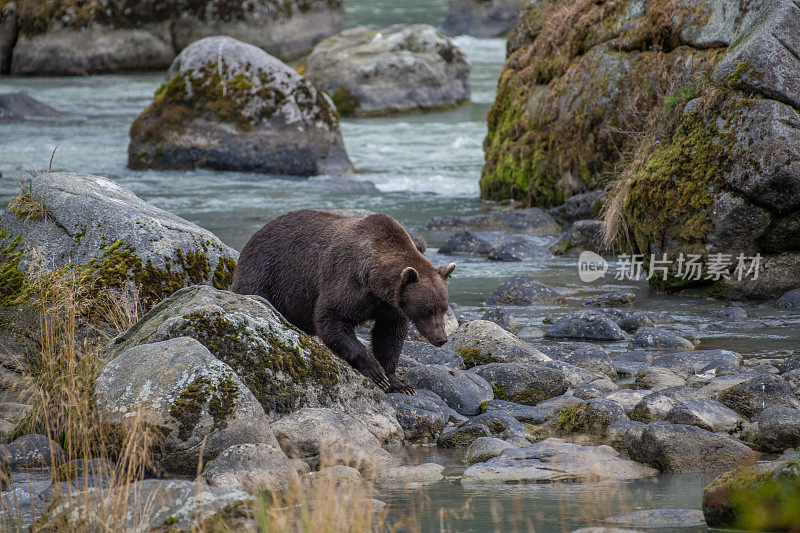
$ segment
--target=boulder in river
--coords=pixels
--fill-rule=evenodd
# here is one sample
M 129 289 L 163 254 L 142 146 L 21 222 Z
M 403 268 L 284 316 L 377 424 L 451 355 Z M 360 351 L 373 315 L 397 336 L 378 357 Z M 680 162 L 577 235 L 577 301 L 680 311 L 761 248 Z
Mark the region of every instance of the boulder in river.
M 507 331 L 494 322 L 483 320 L 475 320 L 460 326 L 450 337 L 444 347 L 456 352 L 462 357 L 466 368 L 487 363 L 521 361 L 542 363 L 551 359 L 540 351 Z
M 404 440 L 411 442 L 433 442 L 438 434 L 444 429 L 451 417 L 452 409 L 440 398 L 434 393 L 425 389 L 418 389 L 416 395 L 409 395 L 401 393 L 391 393 L 386 395 L 389 401 L 395 408 L 398 421 L 403 429 L 404 433 Z
M 541 282 L 528 275 L 521 274 L 513 276 L 501 283 L 490 295 L 486 301 L 486 305 L 513 305 L 526 306 L 540 304 L 549 304 L 563 301 L 560 292 L 556 289 Z
M 218 359 L 229 365 L 260 402 L 271 421 L 305 407 L 329 407 L 348 413 L 365 424 L 382 442 L 398 441 L 403 434 L 385 394 L 321 343 L 293 327 L 263 298 L 236 294 L 198 285 L 179 291 L 155 307 L 127 332 L 116 339 L 106 350 L 113 357 L 133 346 L 185 336 L 194 338 L 202 344 Z
M 800 409 L 778 405 L 774 405 L 763 410 L 758 417 L 759 444 L 769 452 L 782 452 L 788 449 L 796 449 L 800 444 Z
M 290 67 L 259 48 L 228 37 L 219 36 L 202 39 L 185 48 L 171 65 L 166 80 L 157 91 L 150 106 L 139 115 L 131 126 L 128 165 L 134 169 L 182 169 L 205 168 L 307 176 L 350 172 L 352 166 L 344 149 L 335 108 L 328 97 Z
M 345 116 L 370 116 L 454 106 L 469 99 L 469 80 L 470 64 L 463 52 L 449 39 L 441 35 L 434 27 L 423 24 L 398 24 L 386 28 L 362 27 L 350 28 L 317 44 L 311 53 L 302 62 L 299 70 L 316 86 L 330 94 L 339 112 Z
M 560 230 L 560 225 L 544 210 L 537 208 L 528 208 L 510 211 L 495 211 L 487 214 L 469 215 L 447 215 L 434 217 L 427 225 L 428 230 L 452 230 L 467 229 L 487 231 L 504 231 L 548 235 L 557 234 Z
M 515 24 L 525 0 L 449 0 L 448 9 L 443 25 L 443 31 L 450 35 L 470 35 L 478 37 L 500 37 L 506 35 Z
M 484 379 L 477 375 L 463 370 L 438 365 L 416 366 L 408 370 L 405 375 L 405 382 L 416 389 L 427 389 L 433 392 L 438 396 L 451 408 L 460 414 L 467 416 L 478 415 L 481 411 L 481 406 L 493 398 L 492 386 Z
M 718 399 L 721 403 L 729 407 L 746 418 L 751 420 L 755 419 L 768 407 L 779 405 L 796 409 L 800 408 L 800 402 L 789 385 L 782 377 L 769 374 L 761 374 L 722 390 L 719 394 Z
M 20 121 L 30 117 L 49 117 L 61 115 L 61 113 L 49 106 L 37 100 L 22 92 L 0 93 L 0 123 L 5 122 Z
M 533 406 L 544 400 L 564 394 L 570 386 L 561 371 L 542 365 L 527 363 L 491 363 L 483 365 L 476 366 L 469 371 L 483 378 L 491 385 L 494 392 L 494 398 Z
M 581 310 L 559 318 L 545 333 L 545 337 L 553 339 L 567 339 L 613 341 L 625 339 L 625 334 L 611 317 L 602 312 Z

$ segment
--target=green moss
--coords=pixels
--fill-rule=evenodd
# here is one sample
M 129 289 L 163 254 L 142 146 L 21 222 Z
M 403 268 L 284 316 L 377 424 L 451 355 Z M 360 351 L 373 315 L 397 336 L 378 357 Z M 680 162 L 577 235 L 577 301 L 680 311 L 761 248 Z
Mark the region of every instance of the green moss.
M 580 434 L 598 436 L 603 435 L 608 422 L 607 417 L 585 404 L 579 404 L 561 409 L 553 424 L 553 428 L 558 432 L 562 434 Z
M 19 247 L 21 240 L 21 236 L 16 236 L 11 242 L 0 249 L 0 306 L 9 307 L 22 303 L 27 300 L 30 286 L 26 275 L 19 267 L 22 255 L 22 251 Z M 0 240 L 7 240 L 7 233 L 0 229 Z
M 190 438 L 194 429 L 200 420 L 205 404 L 208 401 L 209 391 L 211 384 L 207 378 L 201 377 L 196 379 L 183 390 L 170 408 L 170 415 L 179 422 L 178 437 L 182 440 L 186 441 Z
M 495 381 L 491 381 L 490 384 L 492 388 L 493 392 L 494 399 L 503 400 L 507 400 L 506 392 L 502 384 Z
M 179 523 L 179 519 L 178 518 L 173 516 L 169 516 L 162 522 L 162 526 L 169 527 L 175 525 Z
M 526 424 L 525 426 L 527 434 L 526 438 L 533 443 L 541 441 L 546 439 L 550 437 L 549 431 L 545 428 L 537 425 L 531 424 Z
M 684 104 L 693 98 L 694 98 L 698 91 L 696 84 L 691 84 L 679 88 L 671 94 L 666 97 L 664 101 L 664 111 L 668 113 L 678 106 Z
M 221 257 L 214 272 L 212 283 L 215 288 L 221 290 L 227 290 L 231 284 L 236 266 L 236 261 L 229 258 Z
M 331 94 L 331 98 L 335 105 L 339 113 L 343 116 L 353 116 L 358 110 L 360 106 L 360 101 L 350 90 L 344 87 L 340 86 Z
M 472 347 L 464 347 L 457 350 L 457 352 L 463 361 L 466 369 L 468 369 L 492 362 L 482 355 L 481 351 Z
M 481 402 L 480 407 L 480 413 L 485 413 L 486 411 L 490 400 L 486 400 L 486 401 Z

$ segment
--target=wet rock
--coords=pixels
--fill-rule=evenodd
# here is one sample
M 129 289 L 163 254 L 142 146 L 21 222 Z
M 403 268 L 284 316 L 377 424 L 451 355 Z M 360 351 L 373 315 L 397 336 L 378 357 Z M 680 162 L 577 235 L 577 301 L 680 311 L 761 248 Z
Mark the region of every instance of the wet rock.
M 60 114 L 57 110 L 21 92 L 0 93 L 0 123 L 5 122 L 20 121 L 24 120 L 28 117 L 49 117 L 56 116 Z
M 593 311 L 577 311 L 558 319 L 545 333 L 545 338 L 614 341 L 625 339 L 625 334 L 608 315 Z
M 504 36 L 513 26 L 524 3 L 524 0 L 491 0 L 487 2 L 476 0 L 450 0 L 447 13 L 442 27 L 443 31 L 449 35 L 472 35 L 478 37 L 497 37 Z
M 590 192 L 572 195 L 561 205 L 547 210 L 558 222 L 565 222 L 570 223 L 579 220 L 591 219 L 599 210 L 604 196 L 603 190 L 599 190 Z
M 781 377 L 768 374 L 764 374 L 755 377 L 719 392 L 718 401 L 750 420 L 757 418 L 762 411 L 768 407 L 777 405 L 799 409 L 800 403 L 788 384 Z
M 443 430 L 450 418 L 451 409 L 444 401 L 431 391 L 419 389 L 416 395 L 408 395 L 400 393 L 393 393 L 387 394 L 387 398 L 396 410 L 397 418 L 404 432 L 404 440 L 409 441 L 416 441 L 429 442 L 435 440 L 436 436 Z
M 726 306 L 717 313 L 723 318 L 736 321 L 746 319 L 748 316 L 746 311 L 744 308 L 736 306 Z
M 318 471 L 310 472 L 305 476 L 305 481 L 313 487 L 354 488 L 359 488 L 364 484 L 364 480 L 360 472 L 356 469 L 343 465 L 336 465 L 323 468 Z
M 778 306 L 791 308 L 796 309 L 800 309 L 800 288 L 789 291 L 783 294 L 776 302 Z
M 731 433 L 742 428 L 744 421 L 737 413 L 718 402 L 707 398 L 699 398 L 680 402 L 666 413 L 664 420 L 671 423 L 693 425 L 714 432 L 724 432 Z
M 465 229 L 458 232 L 452 235 L 442 244 L 438 250 L 439 254 L 459 254 L 482 255 L 487 255 L 491 252 L 493 247 L 490 241 L 482 238 Z
M 525 363 L 493 363 L 472 368 L 469 372 L 474 373 L 486 380 L 492 387 L 495 398 L 527 405 L 535 405 L 544 400 L 563 394 L 568 389 L 569 385 L 562 373 L 557 370 L 542 365 Z
M 492 437 L 478 437 L 469 447 L 466 451 L 464 457 L 464 461 L 469 465 L 477 463 L 485 462 L 500 455 L 502 451 L 513 446 L 504 440 Z
M 486 305 L 512 305 L 527 306 L 531 305 L 555 303 L 563 300 L 558 290 L 542 283 L 527 275 L 516 275 L 506 280 L 497 287 L 490 295 L 486 301 Z
M 562 361 L 547 361 L 542 365 L 559 370 L 564 376 L 571 388 L 572 387 L 578 387 L 585 384 L 593 382 L 603 376 L 603 374 L 595 373 Z
M 626 414 L 630 415 L 633 410 L 647 395 L 651 394 L 651 391 L 647 390 L 622 389 L 605 395 L 605 400 L 613 401 L 622 407 Z
M 796 448 L 800 443 L 800 409 L 777 405 L 765 408 L 758 416 L 759 444 L 769 452 L 781 452 L 787 449 Z
M 439 230 L 470 229 L 488 231 L 498 231 L 523 232 L 537 234 L 555 234 L 559 232 L 561 226 L 545 211 L 538 208 L 528 208 L 512 211 L 498 211 L 488 214 L 460 216 L 456 215 L 449 215 L 434 217 L 427 225 L 428 230 Z
M 635 383 L 639 388 L 655 391 L 663 390 L 670 387 L 681 386 L 686 384 L 685 380 L 677 375 L 669 369 L 660 367 L 650 366 L 642 369 L 636 374 Z
M 269 426 L 269 421 L 258 401 L 229 366 L 217 359 L 197 340 L 187 337 L 179 337 L 170 340 L 131 347 L 104 365 L 95 385 L 95 399 L 99 413 L 106 423 L 124 427 L 141 409 L 147 423 L 164 428 L 163 456 L 159 457 L 160 467 L 167 471 L 188 474 L 196 471 L 199 457 L 212 458 L 235 444 L 254 443 L 277 444 Z
M 797 55 L 800 50 L 800 7 L 790 0 L 781 0 L 772 4 L 752 25 L 743 30 L 742 38 L 730 47 L 714 71 L 714 80 L 718 83 L 726 83 L 735 88 L 749 93 L 754 92 L 785 103 L 800 109 L 800 60 Z
M 153 102 L 131 125 L 128 166 L 133 169 L 191 169 L 201 167 L 214 169 L 308 176 L 350 172 L 352 166 L 344 149 L 335 108 L 327 97 L 293 69 L 257 47 L 227 37 L 217 36 L 196 41 L 183 50 L 170 67 L 166 81 L 158 91 Z
M 640 440 L 631 447 L 631 459 L 653 466 L 666 473 L 697 472 L 717 471 L 732 468 L 749 460 L 752 461 L 756 455 L 748 446 L 725 434 L 711 432 L 695 426 L 660 422 L 653 422 L 646 427 Z
M 496 362 L 514 362 L 518 361 L 531 362 L 543 362 L 550 359 L 537 349 L 521 340 L 493 322 L 482 320 L 477 320 L 461 325 L 443 347 L 456 352 L 461 356 L 467 368 L 478 365 Z
M 602 234 L 603 222 L 596 220 L 579 220 L 572 223 L 564 236 L 551 250 L 557 253 L 574 252 L 578 252 L 586 250 L 597 252 L 603 251 L 602 238 Z
M 391 114 L 406 111 L 454 106 L 469 99 L 469 74 L 471 66 L 463 52 L 449 39 L 441 35 L 434 27 L 424 24 L 398 24 L 380 29 L 369 26 L 349 28 L 318 43 L 302 63 L 304 74 L 313 84 L 331 95 L 342 116 L 370 116 Z
M 481 437 L 488 437 L 492 435 L 489 429 L 484 424 L 468 422 L 456 428 L 448 428 L 440 434 L 437 440 L 437 445 L 443 448 L 465 448 L 469 446 L 476 440 Z
M 403 354 L 417 362 L 426 365 L 436 364 L 453 368 L 463 368 L 464 363 L 461 357 L 454 351 L 450 349 L 442 347 L 436 347 L 427 342 L 417 341 L 406 341 L 403 346 Z
M 579 481 L 603 479 L 616 480 L 636 479 L 655 475 L 656 471 L 649 467 L 619 458 L 614 450 L 606 446 L 581 446 L 564 442 L 558 439 L 548 439 L 526 447 L 505 449 L 499 456 L 482 463 L 475 464 L 466 469 L 462 478 L 462 484 L 469 485 L 485 483 L 533 483 L 567 481 Z
M 34 263 L 43 274 L 70 264 L 78 265 L 98 277 L 98 286 L 120 291 L 137 291 L 146 308 L 185 285 L 205 284 L 227 289 L 239 254 L 205 229 L 143 201 L 127 189 L 104 177 L 70 173 L 43 173 L 26 179 L 23 200 L 46 199 L 42 213 L 36 214 L 33 207 L 19 207 L 4 213 L 0 220 L 0 248 L 10 246 L 17 237 L 21 240 L 12 249 L 22 253 L 18 266 L 23 272 Z
M 718 368 L 737 367 L 741 364 L 742 356 L 735 352 L 727 350 L 699 350 L 697 351 L 672 353 L 661 356 L 653 360 L 653 366 L 668 369 L 680 377 L 685 378 L 692 374 L 695 374 Z
M 229 447 L 205 466 L 202 476 L 210 485 L 214 486 L 240 490 L 256 496 L 265 492 L 268 493 L 288 495 L 289 491 L 299 482 L 296 461 L 290 460 L 277 445 L 265 444 L 240 444 Z
M 621 420 L 610 423 L 606 428 L 605 435 L 605 442 L 619 452 L 629 455 L 633 445 L 640 440 L 643 433 L 647 425 L 639 421 L 627 420 Z
M 514 316 L 508 311 L 498 307 L 494 307 L 487 310 L 482 317 L 481 320 L 494 322 L 510 333 L 516 333 L 518 326 Z
M 493 396 L 492 387 L 488 382 L 476 374 L 457 369 L 448 368 L 440 365 L 430 365 L 409 369 L 405 377 L 405 382 L 416 389 L 427 389 L 433 392 L 438 396 L 451 408 L 460 414 L 468 416 L 480 413 L 482 403 L 491 400 Z
M 492 249 L 488 256 L 488 260 L 501 261 L 540 261 L 550 259 L 554 256 L 547 248 L 520 236 L 504 237 L 494 244 Z
M 620 291 L 616 292 L 605 293 L 591 298 L 585 302 L 585 305 L 597 307 L 633 305 L 635 301 L 635 293 L 628 291 Z
M 48 467 L 54 463 L 59 464 L 64 453 L 60 445 L 46 436 L 38 434 L 29 434 L 18 438 L 9 444 L 0 446 L 0 463 L 5 467 L 13 469 L 36 468 Z
M 128 512 L 121 517 L 124 530 L 142 529 L 141 519 L 147 517 L 144 529 L 158 529 L 167 524 L 176 530 L 188 530 L 200 524 L 226 509 L 230 509 L 253 501 L 252 497 L 239 490 L 198 484 L 194 481 L 173 479 L 146 479 L 127 486 L 105 491 L 94 490 L 78 494 L 66 501 L 59 503 L 52 508 L 46 518 L 50 526 L 57 524 L 72 523 L 73 527 L 87 527 L 91 529 L 102 529 L 107 527 L 106 518 L 103 514 L 89 512 L 88 509 L 106 509 L 125 498 Z
M 640 348 L 666 350 L 677 349 L 690 350 L 694 348 L 694 344 L 690 341 L 671 332 L 652 327 L 642 327 L 637 330 L 631 344 L 632 348 Z
M 494 399 L 486 403 L 485 408 L 485 414 L 495 414 L 511 416 L 523 423 L 540 424 L 556 415 L 566 405 L 556 405 L 552 404 L 544 405 L 544 403 L 536 406 L 529 406 L 503 400 Z M 583 403 L 580 399 L 574 398 L 575 404 Z
M 380 471 L 376 477 L 375 482 L 377 486 L 385 486 L 393 489 L 402 488 L 415 488 L 436 483 L 443 479 L 443 474 L 444 466 L 432 463 L 426 463 L 421 465 L 391 467 Z
M 301 460 L 312 466 L 342 464 L 356 468 L 363 473 L 371 475 L 386 467 L 395 466 L 396 462 L 388 452 L 382 448 L 379 440 L 370 432 L 366 426 L 351 416 L 325 408 L 304 408 L 272 423 L 271 427 L 281 447 L 288 457 Z
M 605 520 L 607 523 L 620 526 L 625 526 L 647 528 L 671 528 L 704 527 L 706 524 L 702 511 L 694 509 L 652 509 L 650 510 L 642 510 L 611 516 Z
M 602 399 L 593 399 L 585 403 L 571 407 L 567 407 L 561 410 L 552 427 L 561 434 L 582 434 L 600 436 L 604 435 L 607 428 L 611 423 L 628 420 L 627 416 L 621 406 L 615 402 Z
M 330 352 L 323 344 L 298 330 L 277 313 L 267 301 L 260 297 L 240 295 L 207 287 L 191 287 L 178 292 L 161 303 L 132 328 L 113 342 L 107 349 L 109 357 L 114 357 L 132 346 L 186 336 L 192 337 L 208 348 L 215 357 L 230 366 L 236 374 L 258 400 L 271 421 L 305 407 L 330 407 L 347 413 L 364 423 L 381 442 L 393 442 L 402 438 L 402 430 L 385 395 L 368 380 Z M 288 375 L 283 368 L 291 368 Z
M 639 328 L 646 327 L 653 327 L 654 323 L 648 316 L 640 314 L 633 314 L 620 319 L 617 323 L 620 328 L 629 333 L 635 333 Z
M 578 347 L 562 360 L 565 362 L 593 372 L 599 372 L 615 378 L 617 373 L 614 371 L 612 359 L 604 349 L 598 346 L 592 345 L 585 345 Z

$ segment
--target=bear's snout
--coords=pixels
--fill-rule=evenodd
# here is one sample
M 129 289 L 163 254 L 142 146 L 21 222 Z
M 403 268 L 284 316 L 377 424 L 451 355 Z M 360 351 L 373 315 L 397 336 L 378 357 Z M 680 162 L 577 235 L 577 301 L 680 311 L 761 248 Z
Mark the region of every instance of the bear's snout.
M 434 346 L 439 347 L 443 346 L 447 341 L 448 340 L 446 335 L 436 335 L 431 341 L 431 342 Z

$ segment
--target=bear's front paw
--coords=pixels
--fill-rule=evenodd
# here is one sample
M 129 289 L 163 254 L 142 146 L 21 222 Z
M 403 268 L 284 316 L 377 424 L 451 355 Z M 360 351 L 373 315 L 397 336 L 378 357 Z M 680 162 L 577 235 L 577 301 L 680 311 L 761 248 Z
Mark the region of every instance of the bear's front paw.
M 380 364 L 376 361 L 371 361 L 359 366 L 358 370 L 364 375 L 372 380 L 379 387 L 386 392 L 388 392 L 391 386 L 389 380 Z
M 393 393 L 401 393 L 409 395 L 416 395 L 416 392 L 414 388 L 406 384 L 394 375 L 389 377 L 390 385 L 388 392 Z

